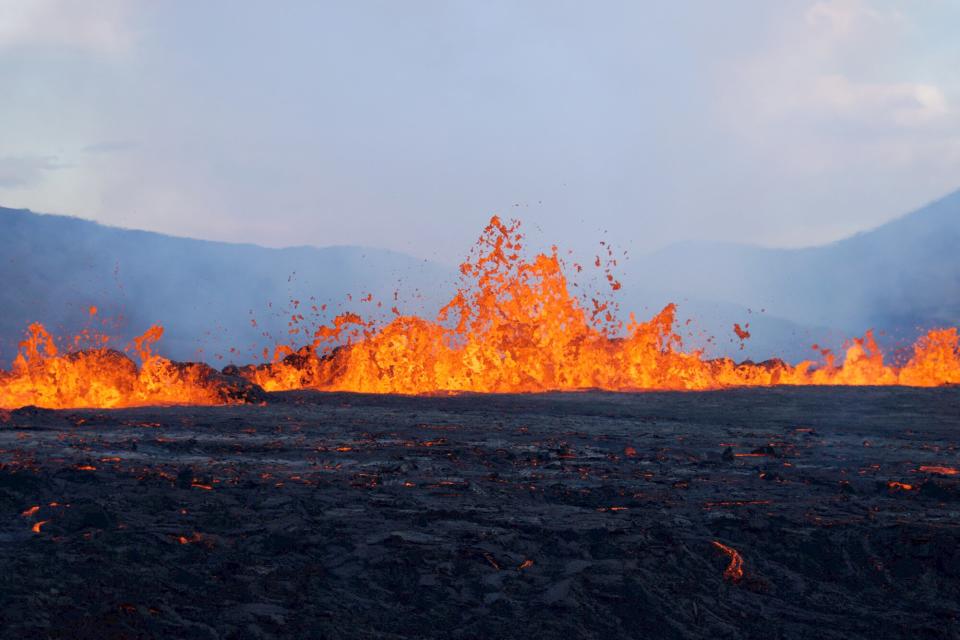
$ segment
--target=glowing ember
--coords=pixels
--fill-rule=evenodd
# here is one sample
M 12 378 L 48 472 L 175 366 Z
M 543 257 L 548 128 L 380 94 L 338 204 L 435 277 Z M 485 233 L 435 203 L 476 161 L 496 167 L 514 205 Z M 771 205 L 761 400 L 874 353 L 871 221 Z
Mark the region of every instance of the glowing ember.
M 743 558 L 738 551 L 717 541 L 712 541 L 712 544 L 719 549 L 729 557 L 729 563 L 723 574 L 724 579 L 731 581 L 735 583 L 740 581 L 744 576 Z
M 923 472 L 949 476 L 958 475 L 959 471 L 955 467 L 939 466 L 920 466 L 919 471 Z
M 28 517 L 32 516 L 38 512 L 40 508 L 39 506 L 32 506 L 26 510 L 21 513 L 21 516 Z
M 196 532 L 195 532 L 189 537 L 183 535 L 177 536 L 178 543 L 182 545 L 199 543 L 205 541 L 202 535 Z
M 749 323 L 745 327 L 741 327 L 739 323 L 735 323 L 733 327 L 733 331 L 737 336 L 740 341 L 744 341 L 751 337 L 751 333 L 746 329 L 749 327 Z
M 33 533 L 35 533 L 39 534 L 41 531 L 41 527 L 49 522 L 49 520 L 42 520 L 44 521 L 39 521 L 34 524 L 31 529 Z
M 916 342 L 910 360 L 900 368 L 887 364 L 871 333 L 852 342 L 841 366 L 831 352 L 824 350 L 825 363 L 817 367 L 811 360 L 792 365 L 776 360 L 760 364 L 704 359 L 701 351 L 685 352 L 675 326 L 676 307 L 670 304 L 646 323 L 631 317 L 626 327 L 620 326 L 610 304 L 595 299 L 586 304 L 571 294 L 556 247 L 550 253 L 524 257 L 519 222 L 505 223 L 495 216 L 483 233 L 471 258 L 461 265 L 462 287 L 434 321 L 399 314 L 386 326 L 377 326 L 355 314 L 343 314 L 315 331 L 310 345 L 278 347 L 272 364 L 240 368 L 238 374 L 268 391 L 303 389 L 412 394 L 451 392 L 532 392 L 597 388 L 618 391 L 661 389 L 698 390 L 742 386 L 799 385 L 889 385 L 932 386 L 960 383 L 960 343 L 956 327 L 931 331 Z M 107 346 L 106 338 L 85 334 L 89 349 L 61 352 L 42 325 L 33 324 L 10 371 L 0 371 L 0 407 L 11 408 L 30 405 L 52 408 L 140 406 L 154 404 L 217 404 L 245 401 L 243 393 L 207 365 L 174 363 L 151 352 L 163 329 L 155 325 L 130 346 L 141 365 Z M 734 328 L 741 341 L 749 336 L 746 326 Z M 612 291 L 620 288 L 608 273 Z

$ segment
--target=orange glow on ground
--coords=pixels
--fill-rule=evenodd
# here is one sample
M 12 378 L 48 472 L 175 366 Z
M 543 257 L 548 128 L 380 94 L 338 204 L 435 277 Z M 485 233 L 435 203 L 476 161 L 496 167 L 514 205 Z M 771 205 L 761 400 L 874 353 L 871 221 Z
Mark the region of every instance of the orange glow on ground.
M 918 471 L 935 474 L 951 476 L 958 475 L 959 471 L 955 467 L 939 466 L 920 466 Z
M 744 566 L 742 557 L 738 551 L 717 541 L 712 541 L 712 544 L 719 549 L 729 557 L 729 563 L 723 574 L 724 579 L 728 580 L 735 583 L 740 581 L 744 576 Z

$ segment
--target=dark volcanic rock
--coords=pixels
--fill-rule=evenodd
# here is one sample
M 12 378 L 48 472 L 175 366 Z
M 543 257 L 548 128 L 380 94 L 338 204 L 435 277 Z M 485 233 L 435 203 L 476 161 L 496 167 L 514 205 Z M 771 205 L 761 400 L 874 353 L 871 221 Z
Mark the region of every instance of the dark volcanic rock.
M 960 519 L 956 510 L 960 389 L 833 389 L 823 388 L 663 394 L 565 394 L 426 398 L 300 393 L 269 395 L 267 406 L 177 407 L 104 411 L 13 411 L 0 435 L 0 564 L 0 638 L 524 638 L 723 638 L 826 639 L 960 638 Z
M 260 403 L 266 401 L 267 395 L 261 387 L 238 375 L 239 371 L 236 367 L 226 368 L 221 372 L 203 363 L 183 362 L 172 362 L 174 366 L 182 370 L 189 368 L 198 372 L 201 384 L 215 388 L 220 398 L 225 402 L 241 401 L 247 403 Z

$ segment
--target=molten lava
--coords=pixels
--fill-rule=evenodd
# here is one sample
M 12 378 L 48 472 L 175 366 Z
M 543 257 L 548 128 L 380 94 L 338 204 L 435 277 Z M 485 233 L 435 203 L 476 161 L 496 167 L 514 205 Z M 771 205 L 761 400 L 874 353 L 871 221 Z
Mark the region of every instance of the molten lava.
M 139 367 L 123 353 L 106 347 L 108 338 L 99 336 L 84 341 L 95 345 L 91 348 L 61 353 L 51 336 L 42 325 L 35 323 L 30 326 L 10 372 L 0 370 L 0 407 L 11 408 L 32 405 L 48 408 L 101 408 L 172 404 L 220 404 L 230 401 L 230 389 L 221 383 L 216 372 L 207 365 L 198 363 L 179 364 L 152 353 L 152 345 L 162 336 L 163 328 L 155 326 L 136 339 L 130 348 L 141 362 Z
M 792 366 L 777 359 L 759 364 L 722 359 L 705 359 L 701 351 L 684 351 L 675 326 L 676 307 L 670 304 L 646 323 L 632 317 L 625 328 L 618 324 L 611 304 L 594 299 L 587 305 L 571 294 L 557 250 L 526 258 L 518 222 L 506 224 L 494 216 L 471 256 L 461 267 L 463 285 L 434 321 L 400 314 L 383 327 L 348 312 L 316 330 L 309 346 L 279 346 L 272 363 L 233 370 L 267 391 L 304 389 L 409 394 L 448 392 L 538 392 L 554 390 L 601 389 L 619 391 L 662 389 L 700 390 L 739 386 L 801 385 L 890 385 L 931 386 L 960 383 L 960 344 L 956 328 L 933 330 L 918 340 L 909 361 L 900 368 L 887 364 L 871 333 L 852 342 L 841 366 L 827 350 L 823 366 L 808 360 Z M 151 345 L 162 335 L 161 327 L 152 327 L 131 346 L 141 365 L 107 346 L 106 338 L 89 349 L 60 351 L 42 325 L 33 324 L 10 371 L 0 371 L 0 408 L 34 405 L 51 408 L 135 406 L 157 404 L 217 404 L 247 400 L 230 379 L 203 364 L 174 363 L 151 352 Z M 741 341 L 750 335 L 746 328 L 734 327 Z M 621 288 L 608 272 L 611 290 Z
M 717 541 L 711 543 L 729 557 L 729 563 L 723 574 L 724 579 L 728 580 L 735 583 L 740 581 L 744 576 L 744 564 L 741 554 L 735 549 Z
M 949 476 L 958 475 L 959 471 L 955 467 L 939 466 L 920 466 L 919 471 L 933 474 Z
M 352 314 L 342 315 L 316 332 L 313 343 L 296 351 L 282 348 L 273 364 L 242 369 L 241 374 L 269 391 L 308 388 L 324 390 L 416 394 L 442 392 L 531 392 L 596 388 L 608 390 L 711 389 L 734 386 L 803 385 L 893 385 L 932 386 L 960 382 L 960 358 L 956 328 L 932 331 L 915 344 L 913 357 L 902 369 L 887 365 L 871 333 L 853 342 L 841 367 L 827 351 L 825 365 L 817 368 L 809 361 L 794 366 L 778 361 L 738 364 L 728 359 L 706 360 L 699 351 L 685 352 L 674 326 L 676 307 L 670 304 L 648 322 L 637 322 L 632 315 L 624 336 L 616 335 L 607 305 L 593 300 L 589 311 L 570 292 L 556 248 L 531 260 L 523 258 L 519 223 L 506 224 L 494 217 L 483 233 L 473 258 L 461 265 L 464 284 L 434 323 L 415 316 L 401 316 L 379 329 Z

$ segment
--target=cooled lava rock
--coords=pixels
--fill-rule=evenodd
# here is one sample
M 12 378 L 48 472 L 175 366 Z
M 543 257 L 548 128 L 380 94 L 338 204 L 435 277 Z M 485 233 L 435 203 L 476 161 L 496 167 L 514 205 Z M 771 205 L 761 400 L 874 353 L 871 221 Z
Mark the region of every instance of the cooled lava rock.
M 827 639 L 960 638 L 960 521 L 958 517 L 960 389 L 799 388 L 686 393 L 415 397 L 309 393 L 264 394 L 267 404 L 56 412 L 10 411 L 0 433 L 0 638 L 322 638 L 337 639 L 460 638 Z

